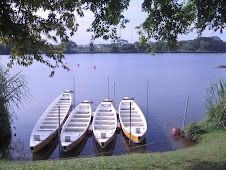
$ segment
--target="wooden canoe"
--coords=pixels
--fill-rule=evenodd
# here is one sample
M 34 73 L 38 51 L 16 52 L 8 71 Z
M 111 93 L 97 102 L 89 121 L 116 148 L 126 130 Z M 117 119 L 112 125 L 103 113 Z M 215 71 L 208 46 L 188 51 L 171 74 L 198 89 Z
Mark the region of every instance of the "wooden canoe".
M 105 148 L 112 140 L 116 131 L 117 125 L 117 117 L 115 109 L 111 102 L 107 99 L 105 99 L 97 108 L 95 112 L 92 127 L 93 125 L 93 131 L 94 137 L 98 144 L 103 148 Z
M 90 124 L 92 111 L 91 108 L 91 107 L 88 101 L 83 101 L 85 102 L 80 103 L 72 112 L 68 118 L 63 126 L 61 133 L 61 144 L 63 148 L 63 151 L 66 152 L 70 150 L 83 140 L 86 135 L 88 129 Z
M 120 102 L 119 107 L 119 117 L 121 125 L 121 127 L 125 135 L 133 141 L 133 142 L 138 143 L 142 142 L 145 137 L 145 136 L 147 129 L 147 125 L 146 120 L 141 110 L 135 102 L 127 97 L 126 97 Z M 130 113 L 130 102 L 131 104 L 131 116 Z
M 57 98 L 56 98 L 46 110 L 40 118 L 36 124 L 31 134 L 30 141 L 30 151 L 32 152 L 36 152 L 42 148 L 52 140 L 57 134 L 59 127 L 59 109 L 60 111 L 60 127 L 61 127 L 69 113 L 71 104 L 71 96 L 70 92 L 67 91 L 63 93 Z

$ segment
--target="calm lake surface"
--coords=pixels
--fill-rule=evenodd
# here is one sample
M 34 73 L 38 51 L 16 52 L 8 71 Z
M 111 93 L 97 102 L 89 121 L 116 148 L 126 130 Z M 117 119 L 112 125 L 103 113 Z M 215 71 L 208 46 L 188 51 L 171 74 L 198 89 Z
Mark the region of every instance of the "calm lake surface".
M 29 143 L 30 135 L 37 121 L 53 100 L 66 90 L 74 90 L 75 85 L 75 105 L 77 106 L 81 101 L 86 100 L 95 102 L 91 105 L 93 112 L 102 100 L 108 97 L 108 78 L 109 76 L 110 95 L 110 99 L 113 99 L 113 89 L 115 81 L 115 91 L 116 99 L 115 106 L 117 111 L 120 101 L 125 97 L 134 97 L 134 99 L 143 112 L 148 122 L 148 130 L 146 134 L 146 140 L 144 141 L 147 145 L 139 150 L 142 152 L 159 152 L 179 149 L 186 146 L 186 142 L 172 138 L 171 132 L 173 127 L 182 127 L 187 97 L 190 97 L 186 124 L 199 121 L 203 119 L 205 111 L 204 104 L 206 92 L 209 83 L 214 81 L 214 75 L 217 78 L 226 78 L 226 69 L 214 67 L 217 65 L 226 65 L 226 54 L 210 54 L 164 53 L 153 56 L 150 54 L 75 54 L 65 55 L 67 64 L 71 71 L 67 72 L 61 68 L 57 69 L 53 78 L 48 77 L 51 71 L 48 67 L 42 64 L 36 63 L 27 68 L 16 66 L 9 72 L 16 73 L 20 71 L 26 76 L 29 86 L 31 96 L 16 113 L 17 118 L 13 120 L 12 128 L 13 134 L 11 149 L 8 156 L 15 160 L 59 159 L 59 150 L 56 142 L 52 142 L 52 145 L 45 148 L 44 153 L 32 154 L 29 150 Z M 76 148 L 68 156 L 61 152 L 61 157 L 67 157 L 92 155 L 103 152 L 113 151 L 113 155 L 125 154 L 133 151 L 124 150 L 126 140 L 120 132 L 115 137 L 111 145 L 105 150 L 98 148 L 92 136 L 87 138 Z M 147 114 L 147 82 L 149 79 L 148 108 Z M 8 62 L 7 56 L 1 56 L 1 62 Z

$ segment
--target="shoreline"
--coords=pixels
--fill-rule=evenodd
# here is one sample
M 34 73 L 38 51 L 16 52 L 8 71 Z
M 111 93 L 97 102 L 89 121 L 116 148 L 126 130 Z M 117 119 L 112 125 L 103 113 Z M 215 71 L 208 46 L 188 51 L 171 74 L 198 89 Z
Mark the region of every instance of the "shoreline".
M 224 128 L 208 130 L 208 132 L 201 135 L 200 137 L 201 141 L 197 145 L 179 150 L 175 151 L 162 152 L 144 153 L 134 153 L 115 156 L 104 156 L 79 158 L 75 158 L 59 160 L 49 160 L 41 161 L 23 162 L 0 160 L 1 166 L 4 169 L 44 169 L 42 168 L 49 169 L 101 169 L 132 169 L 136 168 L 169 169 L 181 168 L 184 169 L 198 169 L 213 168 L 224 169 L 226 160 L 226 154 L 224 150 L 226 143 L 225 139 L 226 135 Z

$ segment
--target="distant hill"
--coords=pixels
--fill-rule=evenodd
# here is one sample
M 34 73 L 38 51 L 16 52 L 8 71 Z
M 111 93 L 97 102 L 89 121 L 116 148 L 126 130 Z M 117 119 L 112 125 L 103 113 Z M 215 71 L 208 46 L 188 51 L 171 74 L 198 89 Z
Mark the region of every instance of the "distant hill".
M 77 45 L 74 41 L 70 41 L 63 45 L 63 53 L 118 53 L 147 53 L 153 51 L 157 53 L 168 52 L 194 53 L 225 53 L 226 51 L 226 42 L 223 42 L 219 37 L 215 36 L 211 37 L 199 37 L 193 40 L 183 41 L 178 41 L 177 46 L 177 48 L 173 49 L 169 48 L 166 43 L 158 44 L 160 43 L 154 42 L 150 42 L 150 41 L 144 45 L 139 45 L 139 42 L 135 42 L 134 44 L 127 43 L 129 42 L 125 40 L 120 40 L 116 43 L 106 44 L 94 44 L 92 41 L 90 44 L 86 45 Z M 11 49 L 11 45 L 6 47 L 2 45 L 0 45 L 0 55 L 10 54 Z

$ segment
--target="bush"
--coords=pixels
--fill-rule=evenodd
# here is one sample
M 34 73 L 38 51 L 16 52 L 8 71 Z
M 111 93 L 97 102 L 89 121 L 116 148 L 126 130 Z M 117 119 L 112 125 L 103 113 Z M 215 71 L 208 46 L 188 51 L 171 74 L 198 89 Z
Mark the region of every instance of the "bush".
M 198 141 L 201 134 L 204 133 L 204 130 L 199 130 L 204 127 L 201 126 L 201 125 L 194 122 L 191 122 L 189 126 L 185 126 L 184 130 L 185 134 L 185 136 L 188 140 L 189 139 L 193 141 L 197 141 L 196 142 Z
M 8 73 L 1 65 L 0 68 L 0 146 L 4 145 L 4 142 L 8 142 L 11 138 L 11 129 L 10 120 L 13 115 L 13 110 L 15 106 L 18 107 L 21 103 L 24 98 L 25 100 L 25 97 L 27 93 L 27 84 L 23 76 L 19 73 L 11 77 Z
M 226 92 L 225 94 L 226 88 L 226 81 L 225 81 L 222 79 L 221 79 L 218 81 L 215 80 L 215 83 L 211 83 L 207 91 L 207 97 L 205 105 L 206 109 L 207 109 L 206 114 L 206 121 L 209 122 L 214 123 L 223 122 L 226 118 Z M 224 125 L 224 123 L 220 124 L 223 125 Z
M 206 111 L 206 116 L 204 120 L 204 121 L 199 122 L 198 124 L 193 122 L 188 126 L 186 126 L 184 130 L 185 134 L 185 136 L 187 139 L 191 139 L 193 141 L 198 141 L 201 134 L 205 132 L 204 130 L 199 130 L 215 123 L 219 123 L 218 126 L 225 126 L 226 112 L 226 92 L 225 94 L 226 86 L 226 81 L 225 81 L 222 79 L 220 79 L 220 80 L 210 84 L 208 89 L 207 90 L 207 96 L 205 106 L 207 110 Z

